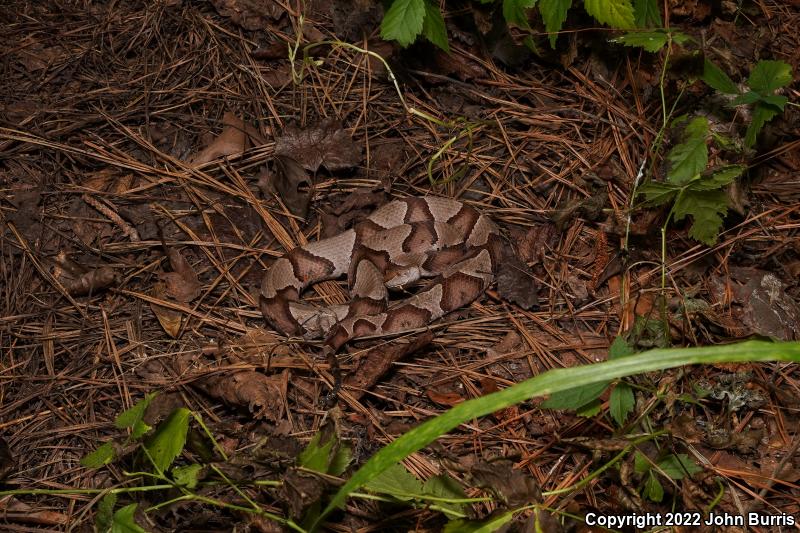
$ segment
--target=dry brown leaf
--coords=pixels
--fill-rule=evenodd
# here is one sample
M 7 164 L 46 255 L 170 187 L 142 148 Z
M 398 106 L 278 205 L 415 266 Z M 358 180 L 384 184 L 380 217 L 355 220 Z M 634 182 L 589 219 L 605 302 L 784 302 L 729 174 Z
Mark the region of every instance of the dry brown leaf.
M 313 192 L 312 182 L 307 173 L 298 162 L 291 158 L 283 156 L 276 156 L 274 172 L 270 172 L 265 168 L 259 181 L 259 186 L 266 197 L 273 192 L 279 197 L 290 212 L 305 219 Z
M 219 14 L 224 17 L 228 17 L 236 24 L 249 31 L 262 31 L 269 27 L 270 23 L 276 21 L 285 13 L 285 9 L 277 2 L 273 0 L 212 0 L 212 3 Z
M 96 294 L 109 287 L 119 283 L 119 279 L 112 267 L 104 266 L 92 269 L 88 269 L 71 260 L 63 250 L 56 257 L 54 261 L 56 265 L 53 274 L 64 287 L 69 294 L 77 296 Z
M 287 368 L 281 374 L 268 376 L 255 370 L 237 370 L 213 375 L 198 382 L 198 386 L 208 394 L 228 404 L 247 406 L 256 418 L 266 418 L 277 423 L 283 416 L 289 373 Z
M 325 166 L 329 171 L 333 171 L 352 168 L 361 162 L 361 150 L 353 141 L 350 135 L 333 119 L 327 119 L 316 124 L 302 128 L 295 126 L 287 126 L 280 137 L 276 140 L 275 154 L 293 159 L 309 171 L 316 172 L 321 166 Z
M 166 333 L 171 337 L 177 339 L 179 336 L 183 314 L 179 311 L 163 306 L 151 302 L 150 305 L 153 312 Z M 155 283 L 152 293 L 153 297 L 160 300 L 166 300 L 166 289 L 163 283 Z
M 159 279 L 165 283 L 166 294 L 180 302 L 190 302 L 199 296 L 201 292 L 201 285 L 195 271 L 178 250 L 172 247 L 165 246 L 167 255 L 173 272 L 159 273 Z
M 538 299 L 535 279 L 533 274 L 525 263 L 520 260 L 515 254 L 509 251 L 505 251 L 496 276 L 498 293 L 503 299 L 514 303 L 527 310 L 538 304 Z
M 430 389 L 426 391 L 426 396 L 432 401 L 440 405 L 444 405 L 450 407 L 454 406 L 465 401 L 465 398 L 459 394 L 454 392 L 438 392 Z
M 223 131 L 208 146 L 189 159 L 188 163 L 194 167 L 197 167 L 221 157 L 242 153 L 246 149 L 247 137 L 247 126 L 244 121 L 231 112 L 226 112 L 223 117 Z

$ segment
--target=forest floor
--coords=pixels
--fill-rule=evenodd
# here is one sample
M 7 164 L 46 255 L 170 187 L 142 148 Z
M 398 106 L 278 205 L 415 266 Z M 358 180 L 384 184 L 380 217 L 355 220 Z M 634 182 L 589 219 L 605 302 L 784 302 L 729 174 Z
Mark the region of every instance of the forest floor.
M 449 54 L 424 41 L 405 48 L 380 39 L 381 2 L 309 2 L 303 14 L 276 3 L 239 0 L 94 2 L 9 0 L 0 13 L 3 76 L 0 80 L 0 510 L 0 529 L 7 531 L 85 531 L 97 523 L 137 524 L 148 531 L 279 531 L 265 512 L 297 522 L 381 447 L 437 413 L 557 368 L 604 362 L 615 338 L 629 350 L 731 343 L 753 337 L 800 341 L 800 108 L 800 3 L 786 2 L 666 2 L 668 24 L 694 39 L 665 56 L 609 41 L 621 33 L 601 27 L 576 9 L 553 49 L 530 13 L 537 53 L 524 46 L 520 30 L 508 31 L 489 5 L 448 2 Z M 552 410 L 533 399 L 462 425 L 403 461 L 413 477 L 459 485 L 440 492 L 484 499 L 454 508 L 474 521 L 530 505 L 502 527 L 527 532 L 538 519 L 544 531 L 601 531 L 583 522 L 589 513 L 625 515 L 687 511 L 800 517 L 800 368 L 791 362 L 686 367 L 627 379 L 633 402 L 617 421 L 608 390 L 583 409 Z M 350 342 L 332 366 L 318 344 L 288 339 L 266 326 L 257 300 L 263 272 L 289 248 L 339 233 L 391 198 L 428 195 L 457 198 L 492 216 L 527 267 L 526 274 L 492 287 L 480 299 L 434 323 L 428 332 Z M 780 60 L 792 66 L 793 83 L 780 91 L 791 103 L 763 128 L 753 149 L 736 150 L 709 142 L 709 168 L 740 163 L 747 171 L 718 195 L 728 208 L 713 246 L 692 239 L 692 217 L 667 224 L 662 287 L 662 234 L 669 206 L 644 206 L 634 190 L 643 180 L 662 181 L 669 170 L 664 153 L 680 143 L 680 127 L 664 127 L 664 109 L 677 101 L 673 115 L 705 116 L 714 135 L 740 147 L 749 118 L 747 106 L 732 108 L 697 76 L 707 57 L 740 85 L 760 60 Z M 117 416 L 155 392 L 133 434 L 189 410 L 200 418 L 172 455 L 179 466 L 203 465 L 193 500 L 179 487 L 150 490 L 140 446 Z M 350 498 L 345 509 L 327 516 L 332 531 L 439 531 L 454 514 L 390 495 Z M 301 452 L 322 427 L 347 453 L 350 464 L 316 477 L 295 466 Z M 305 299 L 329 304 L 347 301 L 346 281 L 318 283 Z M 83 466 L 80 459 L 113 438 L 108 465 Z M 677 531 L 742 531 L 746 528 L 700 526 Z

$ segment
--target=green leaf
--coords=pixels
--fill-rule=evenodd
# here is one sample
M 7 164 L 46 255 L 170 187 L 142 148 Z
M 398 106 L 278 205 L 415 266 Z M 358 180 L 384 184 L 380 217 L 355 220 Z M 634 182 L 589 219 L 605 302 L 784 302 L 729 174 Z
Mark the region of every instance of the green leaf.
M 418 499 L 422 497 L 424 493 L 422 482 L 410 473 L 403 465 L 398 463 L 385 470 L 376 477 L 365 484 L 364 488 L 372 492 L 389 495 L 399 500 L 405 500 Z
M 441 12 L 438 6 L 427 0 L 424 2 L 425 14 L 422 30 L 422 34 L 431 42 L 446 52 L 450 51 L 445 23 Z
M 609 382 L 602 382 L 581 386 L 559 392 L 553 393 L 546 401 L 542 402 L 541 407 L 553 409 L 577 409 L 591 402 L 600 396 L 608 386 Z
M 634 354 L 635 352 L 628 342 L 619 334 L 614 340 L 610 346 L 609 349 L 608 359 L 611 360 L 629 356 Z
M 731 183 L 745 171 L 746 167 L 739 165 L 729 165 L 716 170 L 708 176 L 702 176 L 688 184 L 687 190 L 696 191 L 705 191 L 719 189 Z
M 615 386 L 610 395 L 609 402 L 609 410 L 612 417 L 619 426 L 623 426 L 629 414 L 632 412 L 635 405 L 635 397 L 632 389 L 627 383 L 621 382 Z
M 654 31 L 649 31 L 645 32 L 629 32 L 613 40 L 629 47 L 638 47 L 650 52 L 657 52 L 666 45 L 669 40 L 668 34 L 664 32 Z
M 144 529 L 137 524 L 134 519 L 134 515 L 136 510 L 137 504 L 134 503 L 121 508 L 114 513 L 113 517 L 113 521 L 110 529 L 111 533 L 147 533 Z
M 739 92 L 738 88 L 726 73 L 715 64 L 706 58 L 704 61 L 704 71 L 701 79 L 712 88 L 724 94 L 738 94 Z
M 113 509 L 116 504 L 117 498 L 116 494 L 108 492 L 98 504 L 95 520 L 95 524 L 96 528 L 99 533 L 105 533 L 111 529 L 113 522 Z
M 94 451 L 83 457 L 80 461 L 81 465 L 88 468 L 97 468 L 111 462 L 115 457 L 115 450 L 113 441 L 110 441 L 103 444 Z
M 613 380 L 641 373 L 666 370 L 691 364 L 710 364 L 773 361 L 800 362 L 800 342 L 773 343 L 768 341 L 752 340 L 733 344 L 675 349 L 657 349 L 610 361 L 571 368 L 554 369 L 497 392 L 462 402 L 440 415 L 423 422 L 381 449 L 362 465 L 333 496 L 325 508 L 319 513 L 313 526 L 318 527 L 331 512 L 343 505 L 349 495 L 400 461 L 462 424 L 530 399 L 595 383 L 606 383 Z
M 689 236 L 710 246 L 714 244 L 718 238 L 719 230 L 723 222 L 723 217 L 727 212 L 728 197 L 724 190 L 712 190 L 708 191 L 691 191 L 680 195 L 673 208 L 675 221 L 680 221 L 689 214 L 693 219 L 692 225 L 689 231 Z
M 655 182 L 651 181 L 640 186 L 637 191 L 637 194 L 645 194 L 646 203 L 651 206 L 656 206 L 665 204 L 674 200 L 680 190 L 681 187 L 668 183 Z
M 602 408 L 602 403 L 598 398 L 587 403 L 576 409 L 576 415 L 586 418 L 591 418 L 599 414 Z
M 141 400 L 133 406 L 122 413 L 115 419 L 114 423 L 115 427 L 122 429 L 134 427 L 137 423 L 141 422 L 148 406 L 157 395 L 159 393 L 149 393 Z
M 522 28 L 529 28 L 529 25 L 526 10 L 535 6 L 537 0 L 503 0 L 503 16 L 508 24 L 514 24 Z
M 644 496 L 654 502 L 661 502 L 664 494 L 663 487 L 652 470 L 647 475 L 644 487 Z
M 423 486 L 423 498 L 427 499 L 426 497 L 431 496 L 438 499 L 434 502 L 441 507 L 463 514 L 466 509 L 466 504 L 453 502 L 441 501 L 441 499 L 463 499 L 468 497 L 459 483 L 451 477 L 446 475 L 433 476 L 425 482 Z
M 658 27 L 662 26 L 661 17 L 659 9 L 659 0 L 634 0 L 634 6 L 635 22 L 636 26 L 641 28 L 653 26 Z
M 189 489 L 193 489 L 197 487 L 199 480 L 198 476 L 203 467 L 199 464 L 192 464 L 184 466 L 172 468 L 172 472 L 173 478 L 176 484 L 180 486 L 183 486 Z
M 788 97 L 781 95 L 767 95 L 761 97 L 761 101 L 769 105 L 771 105 L 777 108 L 782 112 L 786 103 L 788 103 Z
M 748 127 L 745 136 L 745 146 L 749 148 L 753 147 L 755 145 L 758 134 L 765 124 L 771 120 L 780 113 L 780 110 L 770 105 L 759 102 L 754 108 L 752 113 L 751 122 Z
M 659 469 L 666 475 L 672 479 L 677 480 L 683 479 L 687 474 L 690 476 L 703 470 L 685 454 L 671 454 L 657 464 Z
M 499 530 L 505 525 L 513 519 L 515 513 L 520 511 L 516 509 L 482 520 L 470 520 L 462 519 L 450 521 L 446 524 L 443 530 L 444 533 L 493 533 Z
M 410 45 L 422 31 L 426 12 L 424 0 L 394 0 L 391 6 L 384 16 L 381 26 L 381 37 L 385 40 L 394 40 L 404 47 Z
M 638 451 L 636 451 L 634 455 L 634 471 L 639 474 L 643 474 L 650 470 L 652 466 L 650 462 L 645 455 Z
M 633 9 L 630 0 L 584 0 L 584 9 L 599 22 L 607 24 L 613 28 L 620 29 L 633 29 L 635 26 L 635 21 Z
M 145 443 L 145 448 L 156 470 L 161 473 L 165 472 L 180 453 L 185 445 L 191 411 L 185 408 L 179 408 L 174 411 L 158 428 L 152 437 Z
M 671 149 L 667 156 L 670 166 L 667 176 L 668 182 L 679 185 L 685 184 L 705 169 L 708 162 L 708 150 L 706 142 L 709 132 L 708 120 L 704 117 L 694 117 L 684 129 L 682 142 Z
M 762 60 L 757 63 L 751 72 L 748 80 L 748 84 L 751 89 L 764 95 L 770 94 L 775 90 L 791 83 L 792 78 L 791 65 L 781 61 Z
M 340 445 L 333 457 L 329 466 L 327 473 L 334 476 L 341 476 L 352 461 L 352 451 L 350 447 L 345 445 Z
M 730 104 L 731 106 L 746 105 L 755 103 L 762 99 L 761 95 L 753 91 L 748 91 L 748 92 L 741 94 L 732 100 Z
M 561 30 L 567 17 L 568 10 L 571 8 L 572 0 L 539 0 L 539 11 L 544 22 L 546 31 L 549 33 L 549 40 L 551 48 L 555 49 L 555 46 L 558 35 L 557 33 Z

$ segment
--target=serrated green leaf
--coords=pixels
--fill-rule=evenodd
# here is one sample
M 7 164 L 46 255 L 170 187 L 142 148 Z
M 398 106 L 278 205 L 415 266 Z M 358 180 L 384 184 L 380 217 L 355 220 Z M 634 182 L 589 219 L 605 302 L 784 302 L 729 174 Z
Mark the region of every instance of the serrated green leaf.
M 432 496 L 436 498 L 457 499 L 463 499 L 468 497 L 459 483 L 449 476 L 445 475 L 433 476 L 425 482 L 423 486 L 423 498 L 426 496 Z M 437 500 L 435 503 L 440 506 L 459 513 L 464 513 L 466 509 L 466 504 Z
M 636 193 L 645 195 L 645 200 L 648 205 L 653 206 L 657 206 L 665 204 L 674 200 L 680 189 L 680 187 L 669 183 L 653 182 L 651 181 L 640 186 Z
M 634 0 L 634 6 L 635 22 L 636 26 L 641 28 L 654 26 L 655 27 L 660 27 L 662 26 L 658 0 Z
M 193 489 L 197 487 L 199 480 L 198 476 L 203 467 L 201 464 L 192 464 L 184 466 L 172 468 L 172 472 L 173 478 L 176 484 L 180 486 L 183 486 L 189 489 Z
M 441 12 L 438 6 L 426 0 L 424 4 L 425 10 L 425 17 L 423 23 L 422 33 L 425 38 L 446 52 L 450 51 L 445 23 Z
M 755 103 L 761 99 L 761 95 L 753 91 L 748 91 L 748 92 L 741 94 L 732 100 L 730 106 L 747 105 Z
M 780 113 L 780 110 L 771 105 L 760 102 L 754 106 L 750 124 L 747 129 L 745 136 L 745 146 L 749 148 L 753 147 L 756 142 L 758 134 L 766 123 L 771 120 Z
M 426 12 L 424 0 L 394 0 L 391 6 L 384 16 L 381 26 L 381 37 L 385 40 L 394 40 L 404 47 L 410 45 L 422 31 Z
M 584 0 L 584 9 L 599 22 L 607 24 L 613 28 L 620 29 L 633 29 L 635 26 L 634 12 L 630 0 Z
M 113 441 L 110 441 L 103 444 L 94 451 L 83 457 L 80 461 L 81 465 L 87 468 L 99 468 L 99 467 L 109 463 L 115 458 L 115 450 Z
M 578 409 L 599 397 L 605 391 L 609 384 L 608 382 L 604 382 L 578 387 L 561 392 L 553 393 L 546 401 L 542 402 L 541 407 L 553 409 Z
M 482 520 L 470 520 L 462 519 L 449 521 L 443 529 L 443 533 L 493 533 L 497 531 L 513 519 L 515 513 L 520 512 L 517 510 L 511 510 L 499 515 Z
M 146 531 L 136 523 L 134 517 L 137 506 L 138 505 L 134 503 L 121 508 L 114 513 L 112 524 L 110 530 L 111 533 L 146 533 Z
M 638 47 L 650 52 L 656 52 L 663 48 L 667 43 L 669 39 L 668 33 L 655 31 L 649 31 L 645 32 L 629 32 L 613 40 L 629 47 Z
M 751 72 L 748 80 L 748 84 L 751 89 L 764 95 L 770 94 L 777 89 L 786 86 L 791 82 L 792 78 L 791 65 L 781 61 L 761 60 L 755 66 Z
M 622 336 L 618 335 L 610 345 L 608 359 L 612 360 L 633 355 L 635 352 L 630 345 Z
M 537 0 L 503 0 L 503 4 L 502 8 L 504 18 L 508 24 L 514 24 L 522 28 L 529 28 L 529 24 L 526 11 L 534 6 Z
M 108 492 L 98 504 L 95 520 L 95 525 L 98 533 L 106 533 L 111 529 L 113 522 L 113 509 L 116 504 L 117 498 L 116 494 Z
M 148 455 L 157 471 L 164 473 L 184 448 L 191 414 L 190 409 L 180 408 L 174 411 L 164 422 L 160 424 L 154 434 L 145 445 Z
M 702 176 L 690 182 L 687 186 L 687 191 L 706 191 L 719 189 L 729 184 L 742 174 L 746 167 L 739 165 L 730 165 L 716 170 L 711 174 Z
M 704 61 L 704 71 L 701 79 L 712 88 L 724 94 L 738 94 L 739 92 L 738 88 L 726 73 L 715 64 L 706 58 Z
M 365 484 L 366 489 L 376 493 L 389 495 L 399 500 L 407 501 L 413 499 L 420 499 L 424 494 L 423 483 L 414 476 L 401 464 L 396 464 L 386 470 Z
M 621 382 L 615 386 L 610 395 L 609 402 L 609 411 L 612 417 L 619 426 L 623 426 L 628 416 L 632 411 L 635 405 L 635 397 L 632 389 L 627 383 Z
M 716 242 L 723 221 L 722 217 L 727 213 L 727 196 L 724 190 L 712 190 L 708 191 L 689 191 L 679 196 L 673 208 L 675 220 L 680 221 L 689 214 L 693 219 L 692 225 L 689 231 L 689 236 L 710 246 Z
M 546 31 L 550 34 L 548 36 L 551 48 L 555 49 L 555 46 L 558 35 L 557 34 L 562 28 L 567 16 L 568 10 L 571 8 L 572 0 L 539 0 L 539 11 L 542 17 Z
M 696 463 L 685 454 L 671 454 L 658 463 L 659 469 L 666 475 L 672 479 L 677 480 L 683 479 L 687 474 L 690 476 L 702 470 Z
M 149 393 L 141 400 L 133 406 L 122 413 L 115 419 L 114 423 L 115 427 L 121 429 L 134 427 L 137 423 L 141 422 L 148 406 L 157 395 L 157 393 Z
M 634 455 L 634 471 L 639 474 L 645 473 L 650 470 L 652 466 L 650 462 L 645 455 L 638 451 L 636 451 Z
M 661 502 L 664 494 L 663 487 L 652 470 L 647 475 L 644 487 L 644 496 L 654 502 Z
M 131 438 L 135 440 L 139 440 L 153 428 L 141 420 L 135 423 L 131 431 Z
M 788 103 L 788 97 L 781 95 L 767 95 L 761 97 L 761 101 L 769 105 L 771 105 L 777 108 L 782 112 L 786 103 Z
M 708 120 L 704 117 L 694 117 L 684 129 L 682 142 L 671 149 L 666 158 L 671 165 L 667 173 L 667 181 L 673 184 L 682 185 L 688 182 L 705 169 L 708 162 L 708 149 L 706 142 L 709 132 Z

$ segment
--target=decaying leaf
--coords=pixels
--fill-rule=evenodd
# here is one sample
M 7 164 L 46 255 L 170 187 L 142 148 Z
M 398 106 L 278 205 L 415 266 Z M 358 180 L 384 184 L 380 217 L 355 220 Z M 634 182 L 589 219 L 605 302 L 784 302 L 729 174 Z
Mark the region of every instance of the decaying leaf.
M 274 171 L 270 172 L 265 168 L 259 181 L 259 186 L 266 197 L 273 192 L 280 198 L 290 212 L 301 217 L 305 218 L 313 192 L 312 182 L 308 174 L 299 163 L 290 157 L 276 156 L 274 160 L 275 164 Z
M 286 11 L 284 7 L 278 2 L 274 0 L 212 0 L 212 3 L 219 14 L 224 17 L 228 17 L 236 24 L 249 31 L 262 31 L 269 27 L 270 23 L 279 19 Z
M 334 171 L 352 168 L 361 162 L 361 150 L 353 141 L 349 133 L 345 130 L 333 119 L 326 119 L 314 125 L 305 127 L 287 126 L 280 137 L 276 140 L 275 154 L 293 159 L 308 171 L 315 172 L 323 165 L 330 171 Z
M 189 159 L 188 163 L 194 167 L 197 167 L 221 157 L 242 153 L 247 147 L 247 126 L 244 121 L 231 112 L 226 112 L 223 117 L 222 121 L 223 125 L 223 130 L 209 145 Z
M 194 270 L 178 250 L 172 247 L 164 245 L 166 253 L 173 271 L 159 274 L 159 279 L 164 282 L 166 294 L 180 302 L 190 302 L 199 296 L 201 292 L 201 285 Z
M 434 335 L 430 332 L 425 332 L 409 340 L 405 338 L 397 339 L 386 345 L 378 345 L 367 352 L 359 361 L 355 368 L 346 378 L 344 382 L 345 388 L 349 389 L 353 397 L 357 400 L 371 388 L 392 366 L 396 362 L 420 350 L 432 342 Z
M 55 258 L 56 266 L 53 273 L 69 294 L 77 296 L 96 294 L 109 287 L 119 283 L 119 279 L 112 267 L 104 266 L 88 269 L 73 261 L 62 251 Z
M 288 369 L 277 375 L 266 375 L 254 370 L 240 370 L 213 375 L 202 380 L 196 384 L 208 394 L 226 403 L 234 405 L 246 405 L 256 418 L 266 418 L 277 423 L 283 416 L 289 374 Z
M 527 310 L 538 304 L 538 299 L 534 275 L 526 264 L 513 253 L 506 249 L 496 276 L 498 292 L 502 298 L 518 305 Z
M 518 507 L 532 503 L 541 502 L 541 490 L 537 480 L 528 473 L 518 469 L 514 469 L 512 460 L 501 459 L 489 462 L 481 462 L 473 466 L 470 471 L 475 483 L 478 487 L 488 489 L 511 508 Z
M 294 468 L 289 468 L 285 474 L 280 492 L 281 498 L 287 506 L 290 514 L 293 518 L 298 519 L 302 517 L 306 509 L 315 503 L 319 501 L 327 487 L 327 485 L 322 477 Z

